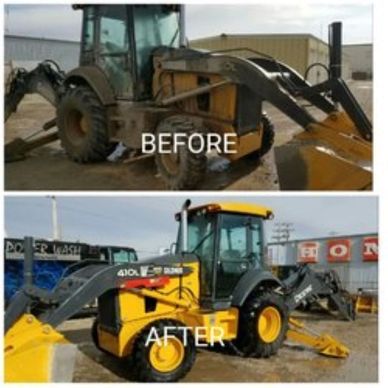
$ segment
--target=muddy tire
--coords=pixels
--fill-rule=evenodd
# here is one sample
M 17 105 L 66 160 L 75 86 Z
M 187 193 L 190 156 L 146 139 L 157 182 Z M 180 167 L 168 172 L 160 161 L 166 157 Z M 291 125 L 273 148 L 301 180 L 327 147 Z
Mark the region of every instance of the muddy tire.
M 282 297 L 272 292 L 267 292 L 260 295 L 254 295 L 247 300 L 241 309 L 239 323 L 238 336 L 234 343 L 238 350 L 245 356 L 266 358 L 277 353 L 285 339 L 288 326 L 288 311 Z
M 261 121 L 263 128 L 262 145 L 260 149 L 253 152 L 247 155 L 247 158 L 252 159 L 259 160 L 267 154 L 272 148 L 274 144 L 275 136 L 274 125 L 270 120 L 267 114 L 263 112 Z
M 185 347 L 184 340 L 184 331 L 178 329 L 184 325 L 176 321 L 164 319 L 152 323 L 144 328 L 140 333 L 135 341 L 131 357 L 132 373 L 136 381 L 143 382 L 174 382 L 183 378 L 191 369 L 195 361 L 196 355 L 195 341 L 193 335 L 187 329 L 187 342 Z M 167 347 L 164 346 L 163 334 L 166 327 L 169 327 L 168 335 L 173 337 L 168 339 Z M 161 340 L 159 346 L 157 342 L 152 342 L 146 343 L 150 334 L 153 329 L 151 338 L 155 338 L 155 332 Z
M 205 176 L 207 163 L 206 150 L 200 153 L 193 153 L 189 151 L 188 143 L 178 148 L 177 153 L 167 153 L 169 154 L 156 153 L 155 158 L 157 168 L 162 178 L 166 183 L 169 189 L 176 190 L 189 190 L 196 189 Z M 189 136 L 193 134 L 203 134 L 204 130 L 198 121 L 188 116 L 178 115 L 180 116 L 172 116 L 165 119 L 158 125 L 156 132 L 157 137 L 162 133 L 183 133 Z M 192 143 L 194 148 L 198 148 L 200 140 L 195 138 Z
M 79 163 L 95 162 L 105 160 L 111 151 L 111 146 L 109 142 L 106 113 L 104 107 L 97 96 L 92 89 L 87 86 L 77 86 L 77 87 L 69 89 L 59 104 L 57 111 L 57 121 L 59 137 L 62 145 L 70 158 Z

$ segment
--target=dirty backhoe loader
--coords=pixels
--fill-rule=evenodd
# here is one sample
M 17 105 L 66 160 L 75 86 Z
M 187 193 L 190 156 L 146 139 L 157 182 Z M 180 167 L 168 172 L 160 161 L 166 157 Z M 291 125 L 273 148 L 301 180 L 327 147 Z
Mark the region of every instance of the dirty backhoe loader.
M 83 23 L 81 45 L 80 66 L 62 77 L 62 73 L 51 66 L 48 73 L 38 71 L 39 77 L 47 75 L 42 84 L 46 87 L 54 79 L 51 92 L 56 98 L 49 99 L 57 108 L 57 118 L 49 122 L 46 128 L 56 124 L 62 145 L 71 159 L 82 163 L 105 160 L 112 149 L 111 142 L 123 142 L 135 158 L 142 153 L 142 135 L 151 133 L 157 136 L 164 134 L 205 135 L 211 133 L 222 135 L 234 134 L 237 139 L 230 153 L 220 153 L 233 162 L 250 154 L 258 160 L 273 147 L 274 127 L 262 109 L 264 100 L 273 105 L 304 129 L 292 142 L 276 150 L 276 161 L 281 189 L 340 190 L 372 189 L 372 125 L 341 77 L 341 23 L 335 23 L 330 26 L 330 60 L 328 81 L 312 86 L 292 68 L 262 53 L 252 51 L 252 59 L 246 59 L 230 54 L 226 51 L 206 52 L 185 47 L 184 7 L 176 5 L 78 5 L 73 8 L 83 10 Z M 173 152 L 173 144 L 169 144 L 171 153 L 154 153 L 158 172 L 170 189 L 193 189 L 198 187 L 206 172 L 207 159 L 206 152 L 193 153 L 186 142 Z M 6 118 L 15 110 L 23 95 L 37 89 L 30 73 L 17 71 L 5 99 Z M 6 159 L 11 160 L 20 157 L 33 146 L 19 140 L 6 150 Z M 306 107 L 307 103 L 325 113 L 326 117 L 323 121 L 316 120 Z
M 277 353 L 286 338 L 310 346 L 323 355 L 335 357 L 347 357 L 349 350 L 335 339 L 327 335 L 312 334 L 303 329 L 303 324 L 290 317 L 290 313 L 301 304 L 315 297 L 324 289 L 330 287 L 337 310 L 348 320 L 354 317 L 347 315 L 350 309 L 340 297 L 340 291 L 325 282 L 321 284 L 311 271 L 301 270 L 300 276 L 285 284 L 275 277 L 266 268 L 264 260 L 263 222 L 273 215 L 270 209 L 256 205 L 229 203 L 210 204 L 192 208 L 187 200 L 176 218 L 180 224 L 175 253 L 136 263 L 112 265 L 105 263 L 81 263 L 80 268 L 62 279 L 53 291 L 42 290 L 30 284 L 25 286 L 12 300 L 5 314 L 5 381 L 47 381 L 59 376 L 65 377 L 64 366 L 73 366 L 70 362 L 61 362 L 62 369 L 60 374 L 54 364 L 59 353 L 63 359 L 69 351 L 64 337 L 54 328 L 72 316 L 91 300 L 98 297 L 98 315 L 92 328 L 92 337 L 96 347 L 103 352 L 126 360 L 131 368 L 130 377 L 135 380 L 163 382 L 180 380 L 189 372 L 195 361 L 196 349 L 194 335 L 198 329 L 202 330 L 201 340 L 208 344 L 222 343 L 237 354 L 248 357 L 269 357 Z M 215 340 L 213 335 L 215 330 L 222 335 Z M 156 334 L 162 342 L 150 341 Z M 31 263 L 32 249 L 24 249 L 29 255 Z M 65 345 L 67 352 L 57 351 Z

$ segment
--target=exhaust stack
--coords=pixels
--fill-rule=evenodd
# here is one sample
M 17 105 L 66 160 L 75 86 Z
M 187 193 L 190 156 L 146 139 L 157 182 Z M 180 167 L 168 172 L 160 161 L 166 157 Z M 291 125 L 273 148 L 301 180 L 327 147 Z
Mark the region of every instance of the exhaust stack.
M 188 228 L 188 210 L 191 204 L 191 200 L 187 199 L 182 206 L 181 211 L 181 225 L 180 246 L 180 253 L 182 254 L 188 251 L 188 238 L 187 234 Z

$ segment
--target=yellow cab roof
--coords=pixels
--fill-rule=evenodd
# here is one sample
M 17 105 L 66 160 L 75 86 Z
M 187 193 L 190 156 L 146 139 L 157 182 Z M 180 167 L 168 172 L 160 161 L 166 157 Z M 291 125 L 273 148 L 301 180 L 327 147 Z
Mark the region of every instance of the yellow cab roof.
M 244 214 L 258 216 L 266 218 L 272 217 L 273 213 L 272 209 L 261 205 L 248 203 L 228 202 L 221 202 L 219 203 L 214 203 L 206 204 L 191 208 L 189 212 L 201 209 L 206 208 L 210 211 L 215 212 L 226 212 Z

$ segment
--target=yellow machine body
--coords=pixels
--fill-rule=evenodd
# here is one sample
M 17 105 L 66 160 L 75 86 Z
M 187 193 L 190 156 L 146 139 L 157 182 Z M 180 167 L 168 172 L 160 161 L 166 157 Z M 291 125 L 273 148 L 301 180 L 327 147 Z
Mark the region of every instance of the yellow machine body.
M 124 357 L 131 353 L 133 341 L 142 329 L 154 321 L 161 319 L 171 319 L 176 320 L 191 328 L 202 327 L 204 331 L 201 336 L 205 342 L 211 342 L 211 337 L 212 328 L 222 329 L 223 335 L 223 340 L 231 340 L 237 337 L 238 309 L 234 308 L 216 312 L 201 309 L 199 305 L 199 263 L 186 264 L 193 270 L 189 275 L 180 278 L 174 278 L 164 287 L 162 293 L 155 290 L 142 289 L 136 290 L 125 290 L 119 291 L 120 320 L 122 324 L 120 332 L 116 335 L 99 327 L 98 334 L 100 347 L 118 357 Z M 146 313 L 146 297 L 157 299 L 155 310 Z M 180 280 L 182 289 L 181 295 L 179 295 L 179 286 Z
M 204 126 L 208 131 L 220 134 L 236 134 L 236 143 L 231 149 L 234 153 L 226 153 L 222 155 L 232 161 L 233 161 L 260 149 L 262 146 L 263 128 L 260 126 L 241 136 L 237 136 L 235 124 L 237 117 L 238 92 L 236 84 L 225 84 L 209 91 L 206 95 L 190 97 L 179 103 L 183 108 L 186 113 L 202 118 Z M 154 76 L 154 83 L 153 88 L 156 98 L 156 93 L 159 93 L 158 98 L 168 97 L 171 96 L 171 88 L 173 88 L 173 95 L 177 95 L 194 90 L 199 87 L 198 80 L 202 78 L 207 80 L 210 85 L 221 83 L 225 78 L 217 74 L 210 75 L 193 72 L 161 72 L 156 70 Z M 198 99 L 205 99 L 208 101 L 206 109 L 201 109 L 201 104 Z

